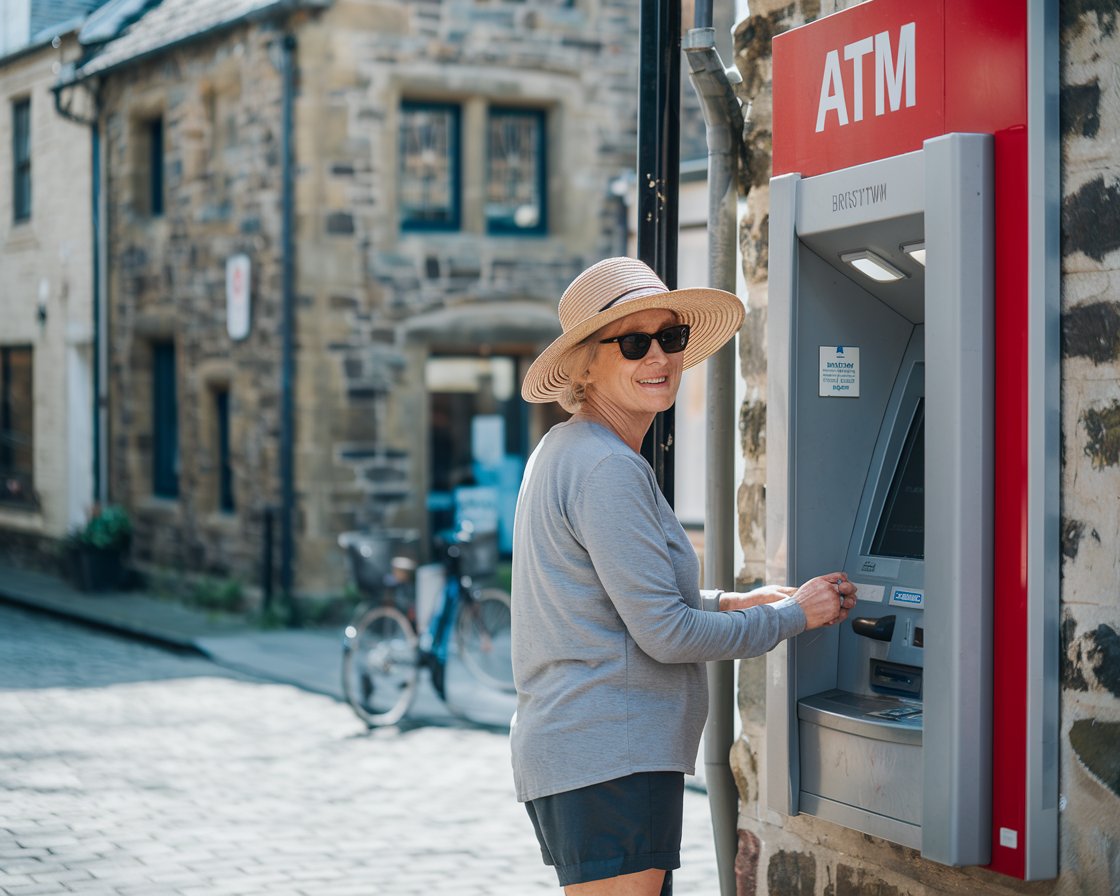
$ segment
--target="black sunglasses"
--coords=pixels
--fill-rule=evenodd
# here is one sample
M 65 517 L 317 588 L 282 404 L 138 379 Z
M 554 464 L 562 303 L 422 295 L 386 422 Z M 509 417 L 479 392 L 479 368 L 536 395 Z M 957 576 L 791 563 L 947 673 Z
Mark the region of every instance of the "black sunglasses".
M 650 334 L 640 332 L 627 334 L 600 340 L 601 343 L 618 343 L 622 355 L 629 360 L 639 360 L 647 354 L 652 344 L 653 338 L 657 340 L 663 351 L 667 354 L 679 353 L 684 350 L 688 343 L 690 324 L 680 324 L 667 327 L 656 333 Z

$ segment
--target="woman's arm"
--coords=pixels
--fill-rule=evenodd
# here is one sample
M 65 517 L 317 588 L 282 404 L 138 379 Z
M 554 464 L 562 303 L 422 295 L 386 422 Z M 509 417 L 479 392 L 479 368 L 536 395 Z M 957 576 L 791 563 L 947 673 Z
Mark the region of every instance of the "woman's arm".
M 726 611 L 744 609 L 762 604 L 771 603 L 794 595 L 797 589 L 789 586 L 764 585 L 745 593 L 735 592 L 723 592 L 719 597 L 719 611 Z
M 761 586 L 747 593 L 729 592 L 719 592 L 718 607 L 720 611 L 739 610 L 776 602 L 791 596 L 801 606 L 806 615 L 807 629 L 843 622 L 851 609 L 855 606 L 857 589 L 841 571 L 809 580 L 799 588 L 771 585 Z M 711 609 L 715 608 L 713 599 Z

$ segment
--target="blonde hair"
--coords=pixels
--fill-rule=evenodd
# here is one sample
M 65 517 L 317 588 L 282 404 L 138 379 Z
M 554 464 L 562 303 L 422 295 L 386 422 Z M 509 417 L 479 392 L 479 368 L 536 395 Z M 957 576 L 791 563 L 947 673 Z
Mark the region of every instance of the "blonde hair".
M 566 379 L 563 389 L 557 400 L 568 413 L 574 414 L 580 411 L 586 398 L 588 385 L 586 377 L 600 344 L 594 340 L 579 343 L 566 354 L 560 363 L 560 368 Z

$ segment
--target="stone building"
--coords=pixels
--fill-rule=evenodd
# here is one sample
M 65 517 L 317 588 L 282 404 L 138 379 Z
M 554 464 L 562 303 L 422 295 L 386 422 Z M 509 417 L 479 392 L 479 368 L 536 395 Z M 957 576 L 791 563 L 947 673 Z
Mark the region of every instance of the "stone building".
M 367 527 L 431 528 L 447 523 L 468 498 L 504 528 L 523 461 L 558 409 L 521 404 L 518 383 L 531 358 L 558 331 L 554 302 L 577 270 L 623 246 L 618 201 L 608 185 L 634 165 L 637 91 L 637 7 L 628 2 L 396 3 L 350 0 L 294 2 L 165 0 L 137 17 L 142 5 L 113 0 L 82 29 L 83 59 L 63 75 L 63 97 L 84 97 L 103 139 L 109 326 L 109 459 L 111 494 L 135 516 L 133 561 L 258 581 L 267 511 L 281 501 L 283 295 L 289 287 L 294 300 L 293 470 L 296 591 L 321 594 L 340 587 L 346 576 L 336 541 L 341 531 Z M 227 311 L 227 270 L 245 272 L 248 258 L 248 331 L 237 332 Z M 285 255 L 283 151 L 287 139 L 292 147 L 292 253 Z M 285 90 L 290 89 L 292 120 L 285 134 Z M 286 57 L 295 76 L 286 89 Z
M 88 0 L 53 3 L 24 0 L 3 4 L 0 19 L 0 219 L 0 528 L 3 553 L 35 561 L 49 554 L 51 543 L 82 521 L 94 497 L 93 409 L 94 405 L 92 219 L 89 129 L 56 114 L 53 91 L 58 63 L 77 56 L 76 30 L 85 14 L 98 3 Z
M 738 884 L 740 894 L 923 896 L 938 894 L 1075 894 L 1120 893 L 1120 777 L 1116 760 L 1120 734 L 1120 560 L 1115 537 L 1120 528 L 1120 326 L 1118 197 L 1120 112 L 1120 82 L 1114 62 L 1120 51 L 1115 3 L 1059 3 L 1061 59 L 1061 403 L 1061 689 L 1059 761 L 1059 875 L 1055 880 L 1025 883 L 978 868 L 953 869 L 927 862 L 914 851 L 803 815 L 785 820 L 765 806 L 765 657 L 741 663 L 739 691 L 743 736 L 736 744 L 732 761 L 740 793 Z M 793 3 L 751 2 L 751 14 L 736 27 L 736 64 L 743 76 L 742 97 L 751 102 L 747 211 L 740 230 L 750 307 L 742 344 L 746 399 L 739 416 L 747 469 L 740 487 L 739 532 L 746 559 L 741 575 L 746 582 L 762 578 L 765 567 L 765 479 L 767 238 L 771 124 L 770 41 L 777 34 L 853 4 L 803 0 Z

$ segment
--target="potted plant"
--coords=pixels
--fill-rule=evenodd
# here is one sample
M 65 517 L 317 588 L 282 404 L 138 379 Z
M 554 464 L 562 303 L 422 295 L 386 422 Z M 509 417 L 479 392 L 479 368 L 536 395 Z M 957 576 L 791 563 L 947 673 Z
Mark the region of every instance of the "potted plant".
M 84 526 L 73 532 L 70 538 L 73 572 L 78 587 L 87 591 L 101 591 L 120 587 L 124 578 L 123 557 L 131 542 L 132 526 L 128 513 L 122 507 L 115 505 L 94 505 Z

